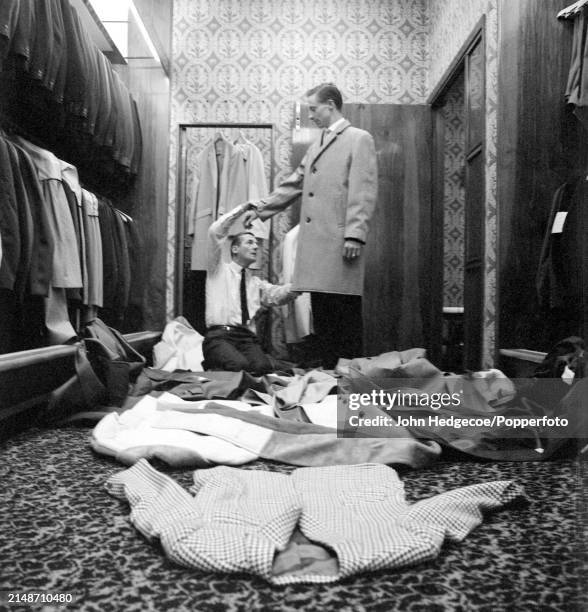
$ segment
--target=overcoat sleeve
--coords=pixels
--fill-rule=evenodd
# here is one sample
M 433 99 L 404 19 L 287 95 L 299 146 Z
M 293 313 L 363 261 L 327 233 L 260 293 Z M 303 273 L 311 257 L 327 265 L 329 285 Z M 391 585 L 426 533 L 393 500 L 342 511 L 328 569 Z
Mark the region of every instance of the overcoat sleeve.
M 375 147 L 373 138 L 369 133 L 365 132 L 355 141 L 349 173 L 348 199 L 346 212 L 345 229 L 345 238 L 353 238 L 365 242 L 368 234 L 369 222 L 374 212 L 376 201 L 378 181 L 377 176 L 377 163 Z
M 300 164 L 292 174 L 286 179 L 270 194 L 266 197 L 262 199 L 257 207 L 257 212 L 260 219 L 265 220 L 277 213 L 286 209 L 296 198 L 302 194 L 307 156 L 305 155 Z

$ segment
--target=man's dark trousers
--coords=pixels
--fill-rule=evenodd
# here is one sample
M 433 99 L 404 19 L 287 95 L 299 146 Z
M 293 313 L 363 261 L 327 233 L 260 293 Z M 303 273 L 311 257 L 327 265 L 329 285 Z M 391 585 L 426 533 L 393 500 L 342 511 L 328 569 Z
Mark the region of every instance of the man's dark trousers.
M 255 374 L 264 374 L 274 369 L 268 357 L 263 351 L 259 340 L 255 334 L 247 328 L 239 326 L 212 326 L 207 332 L 203 344 L 204 368 L 208 370 L 246 371 Z
M 311 292 L 311 303 L 314 331 L 317 337 L 317 349 L 324 368 L 333 369 L 340 357 L 349 359 L 363 356 L 363 336 L 362 297 L 358 295 L 352 295 Z

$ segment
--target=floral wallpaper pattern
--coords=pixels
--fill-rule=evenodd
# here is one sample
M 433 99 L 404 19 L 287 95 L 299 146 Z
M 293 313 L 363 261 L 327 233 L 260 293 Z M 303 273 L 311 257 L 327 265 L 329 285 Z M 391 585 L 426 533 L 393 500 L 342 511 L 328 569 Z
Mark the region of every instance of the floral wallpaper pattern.
M 444 244 L 443 257 L 444 261 L 443 284 L 443 306 L 463 307 L 464 257 L 465 244 L 464 239 L 465 205 L 464 177 L 465 161 L 465 139 L 464 92 L 463 79 L 459 79 L 452 87 L 442 111 L 444 122 L 445 146 L 444 162 L 445 166 L 444 177 Z
M 489 115 L 487 119 L 487 222 L 495 225 L 495 143 L 495 84 L 490 82 L 496 78 L 496 0 L 291 0 L 174 0 L 171 88 L 172 103 L 169 190 L 167 311 L 170 318 L 173 314 L 178 124 L 198 122 L 270 122 L 276 126 L 274 175 L 277 182 L 290 172 L 291 128 L 294 104 L 307 89 L 319 82 L 331 80 L 339 84 L 348 102 L 423 104 L 482 14 L 486 14 L 488 31 L 487 104 Z M 488 231 L 487 290 L 485 344 L 487 355 L 493 354 L 494 307 L 492 290 L 495 285 L 495 245 L 492 231 Z M 288 228 L 287 214 L 274 221 L 274 238 L 278 243 Z M 272 255 L 274 278 L 279 272 L 279 254 L 277 248 Z M 276 317 L 273 340 L 280 338 L 280 320 Z

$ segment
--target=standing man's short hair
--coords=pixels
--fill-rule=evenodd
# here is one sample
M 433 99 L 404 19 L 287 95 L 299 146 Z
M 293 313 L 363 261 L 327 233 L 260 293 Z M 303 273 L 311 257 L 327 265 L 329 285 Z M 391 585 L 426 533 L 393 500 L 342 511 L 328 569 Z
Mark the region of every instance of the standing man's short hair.
M 317 100 L 323 103 L 327 102 L 329 99 L 333 101 L 338 111 L 341 111 L 343 104 L 343 100 L 342 95 L 337 86 L 332 83 L 324 83 L 310 89 L 306 94 L 306 98 L 316 94 Z

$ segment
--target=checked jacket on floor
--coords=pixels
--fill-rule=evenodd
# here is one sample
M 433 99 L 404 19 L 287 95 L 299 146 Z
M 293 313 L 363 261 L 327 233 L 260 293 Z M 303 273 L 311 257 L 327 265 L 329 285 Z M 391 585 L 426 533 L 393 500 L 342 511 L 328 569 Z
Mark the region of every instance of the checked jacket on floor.
M 109 478 L 105 486 L 110 494 L 129 503 L 131 507 L 131 522 L 149 540 L 159 539 L 165 552 L 171 560 L 181 565 L 206 571 L 247 572 L 258 575 L 274 584 L 309 582 L 332 582 L 359 572 L 404 566 L 436 557 L 445 539 L 460 541 L 482 521 L 482 512 L 498 508 L 522 494 L 522 489 L 511 481 L 493 481 L 456 489 L 409 505 L 405 500 L 403 484 L 394 469 L 381 464 L 300 468 L 287 475 L 268 471 L 246 470 L 224 466 L 194 471 L 194 485 L 189 493 L 169 477 L 155 470 L 144 458 L 132 467 Z M 276 570 L 276 561 L 287 548 L 294 532 L 299 530 L 311 543 L 322 545 L 335 559 L 332 571 L 315 571 L 310 563 L 307 573 L 299 570 L 289 573 Z

